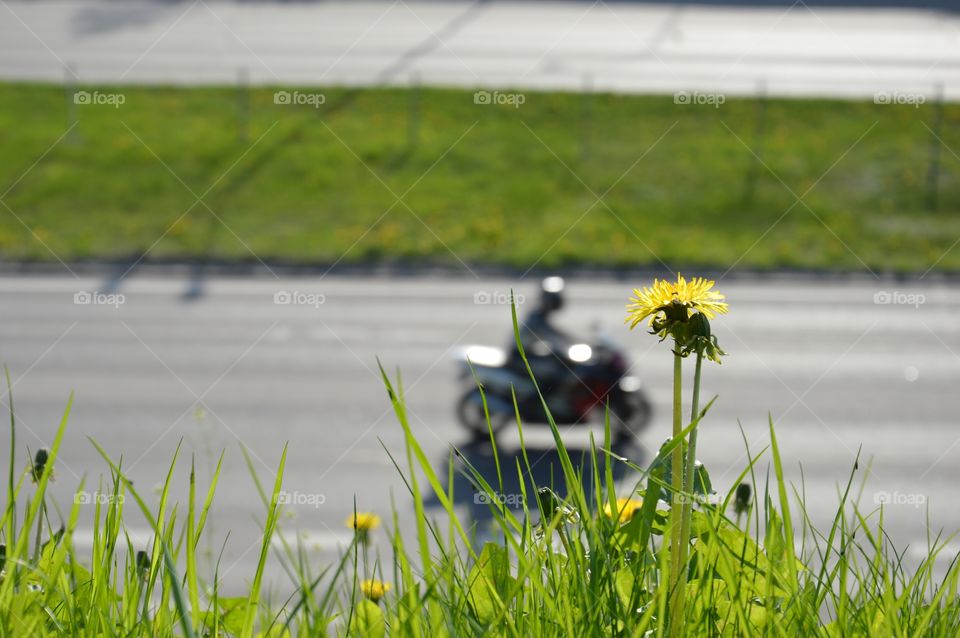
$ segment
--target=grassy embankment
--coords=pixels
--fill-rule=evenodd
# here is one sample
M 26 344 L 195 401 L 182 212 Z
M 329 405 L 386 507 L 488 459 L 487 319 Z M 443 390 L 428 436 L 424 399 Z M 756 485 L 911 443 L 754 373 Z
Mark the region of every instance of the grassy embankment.
M 946 105 L 939 130 L 937 107 L 812 100 L 728 100 L 719 107 L 675 104 L 672 98 L 529 93 L 521 107 L 474 104 L 473 93 L 450 90 L 302 90 L 325 95 L 322 106 L 274 104 L 274 90 L 82 87 L 89 92 L 122 93 L 124 104 L 75 104 L 60 87 L 0 83 L 0 178 L 9 210 L 0 206 L 0 260 L 133 259 L 149 250 L 148 259 L 208 259 L 361 263 L 395 261 L 490 263 L 520 267 L 589 264 L 612 266 L 682 266 L 865 270 L 917 272 L 960 269 L 960 250 L 950 250 L 960 233 L 960 135 L 960 105 Z M 934 154 L 938 154 L 937 190 L 929 186 Z M 941 131 L 942 147 L 930 129 Z M 70 125 L 75 127 L 51 148 Z

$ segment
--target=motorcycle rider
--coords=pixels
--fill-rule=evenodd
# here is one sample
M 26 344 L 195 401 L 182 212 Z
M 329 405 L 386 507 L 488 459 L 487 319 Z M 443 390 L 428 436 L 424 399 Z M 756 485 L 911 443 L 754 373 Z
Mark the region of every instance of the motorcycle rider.
M 570 336 L 552 324 L 551 318 L 555 313 L 563 308 L 565 283 L 562 277 L 551 276 L 542 280 L 539 303 L 520 323 L 520 338 L 529 362 L 538 380 L 547 388 L 566 371 L 565 361 L 567 352 L 573 341 Z M 510 347 L 512 365 L 521 371 L 524 367 L 515 343 Z
M 516 417 L 530 423 L 545 423 L 549 420 L 561 424 L 576 424 L 609 414 L 611 428 L 618 437 L 637 434 L 649 422 L 650 405 L 636 378 L 628 375 L 630 368 L 627 353 L 602 336 L 591 345 L 570 336 L 554 324 L 556 313 L 564 307 L 564 279 L 552 275 L 541 282 L 539 298 L 532 310 L 518 322 L 519 339 L 537 384 L 535 388 L 517 346 L 517 339 L 512 339 L 505 351 L 477 346 L 476 358 L 471 357 L 470 346 L 458 358 L 461 362 L 461 377 L 470 384 L 457 403 L 458 417 L 474 436 L 486 441 L 491 428 L 495 434 Z M 541 400 L 546 402 L 550 416 L 543 410 Z

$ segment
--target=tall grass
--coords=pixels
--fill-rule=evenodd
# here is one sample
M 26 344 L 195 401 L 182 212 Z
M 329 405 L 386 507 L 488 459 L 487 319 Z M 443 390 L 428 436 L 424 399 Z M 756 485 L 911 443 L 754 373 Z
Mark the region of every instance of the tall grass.
M 405 439 L 402 455 L 387 451 L 408 486 L 417 525 L 412 537 L 401 534 L 396 510 L 388 527 L 390 557 L 385 561 L 367 546 L 368 533 L 359 530 L 334 565 L 313 566 L 301 544 L 291 545 L 281 533 L 280 500 L 285 452 L 280 457 L 276 480 L 267 490 L 249 464 L 265 511 L 260 555 L 246 597 L 220 597 L 218 576 L 207 582 L 197 569 L 196 554 L 216 491 L 222 455 L 201 503 L 192 462 L 186 513 L 168 498 L 178 454 L 173 457 L 156 505 L 150 506 L 124 474 L 122 467 L 98 447 L 110 471 L 110 500 L 96 506 L 92 551 L 81 554 L 72 543 L 80 507 L 75 501 L 65 521 L 53 520 L 45 496 L 69 416 L 69 404 L 42 468 L 16 450 L 16 423 L 11 410 L 9 474 L 2 520 L 3 570 L 0 582 L 0 636 L 388 636 L 665 636 L 670 628 L 670 507 L 693 503 L 689 527 L 685 606 L 674 630 L 685 636 L 956 637 L 960 632 L 957 557 L 938 580 L 935 565 L 947 543 L 935 541 L 917 568 L 908 571 L 883 532 L 883 510 L 863 511 L 853 497 L 856 470 L 851 468 L 829 529 L 815 531 L 807 514 L 802 493 L 786 483 L 773 422 L 768 447 L 750 458 L 729 494 L 673 493 L 670 456 L 712 404 L 666 443 L 644 468 L 614 454 L 608 422 L 602 443 L 591 438 L 587 463 L 575 465 L 554 422 L 549 423 L 562 471 L 554 485 L 537 485 L 524 444 L 524 425 L 517 419 L 522 451 L 515 466 L 502 466 L 491 434 L 496 472 L 483 474 L 464 457 L 451 458 L 445 474 L 437 473 L 409 426 L 400 377 L 393 379 L 381 369 L 389 397 Z M 481 531 L 458 516 L 453 475 L 462 471 L 490 508 L 494 540 L 481 544 Z M 280 605 L 262 601 L 264 573 L 269 560 L 283 565 L 295 593 Z M 149 548 L 136 547 L 125 530 L 126 495 L 150 522 L 154 538 Z M 503 504 L 504 477 L 518 477 L 520 507 L 514 511 Z M 625 464 L 635 472 L 631 486 L 614 482 L 616 464 Z M 431 519 L 423 505 L 428 496 L 440 503 L 440 515 Z M 761 463 L 773 467 L 760 476 Z

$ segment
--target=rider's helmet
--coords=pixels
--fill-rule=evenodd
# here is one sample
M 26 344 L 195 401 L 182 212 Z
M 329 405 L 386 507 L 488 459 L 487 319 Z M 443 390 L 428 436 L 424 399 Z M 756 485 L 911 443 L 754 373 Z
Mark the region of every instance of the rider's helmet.
M 541 283 L 541 295 L 540 308 L 546 313 L 550 313 L 562 308 L 563 304 L 563 292 L 565 283 L 562 277 L 556 276 L 552 276 L 544 279 Z

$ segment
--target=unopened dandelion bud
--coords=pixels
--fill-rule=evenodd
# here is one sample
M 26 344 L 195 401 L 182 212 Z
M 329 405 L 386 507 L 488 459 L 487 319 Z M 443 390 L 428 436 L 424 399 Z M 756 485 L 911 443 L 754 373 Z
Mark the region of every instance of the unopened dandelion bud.
M 35 455 L 31 470 L 33 483 L 37 483 L 41 480 L 49 458 L 49 451 L 45 448 L 40 448 Z
M 537 500 L 541 515 L 541 520 L 545 522 L 551 519 L 556 511 L 560 506 L 560 499 L 550 488 L 542 487 L 537 491 Z
M 135 557 L 135 564 L 138 573 L 142 575 L 149 570 L 151 563 L 150 557 L 146 551 L 142 550 L 137 550 Z
M 750 505 L 752 496 L 752 486 L 748 483 L 745 482 L 738 485 L 735 492 L 734 506 L 734 510 L 737 515 L 739 515 L 747 511 Z
M 711 335 L 711 330 L 709 320 L 703 312 L 697 312 L 691 316 L 689 323 L 689 333 L 692 338 L 702 338 L 709 339 Z

